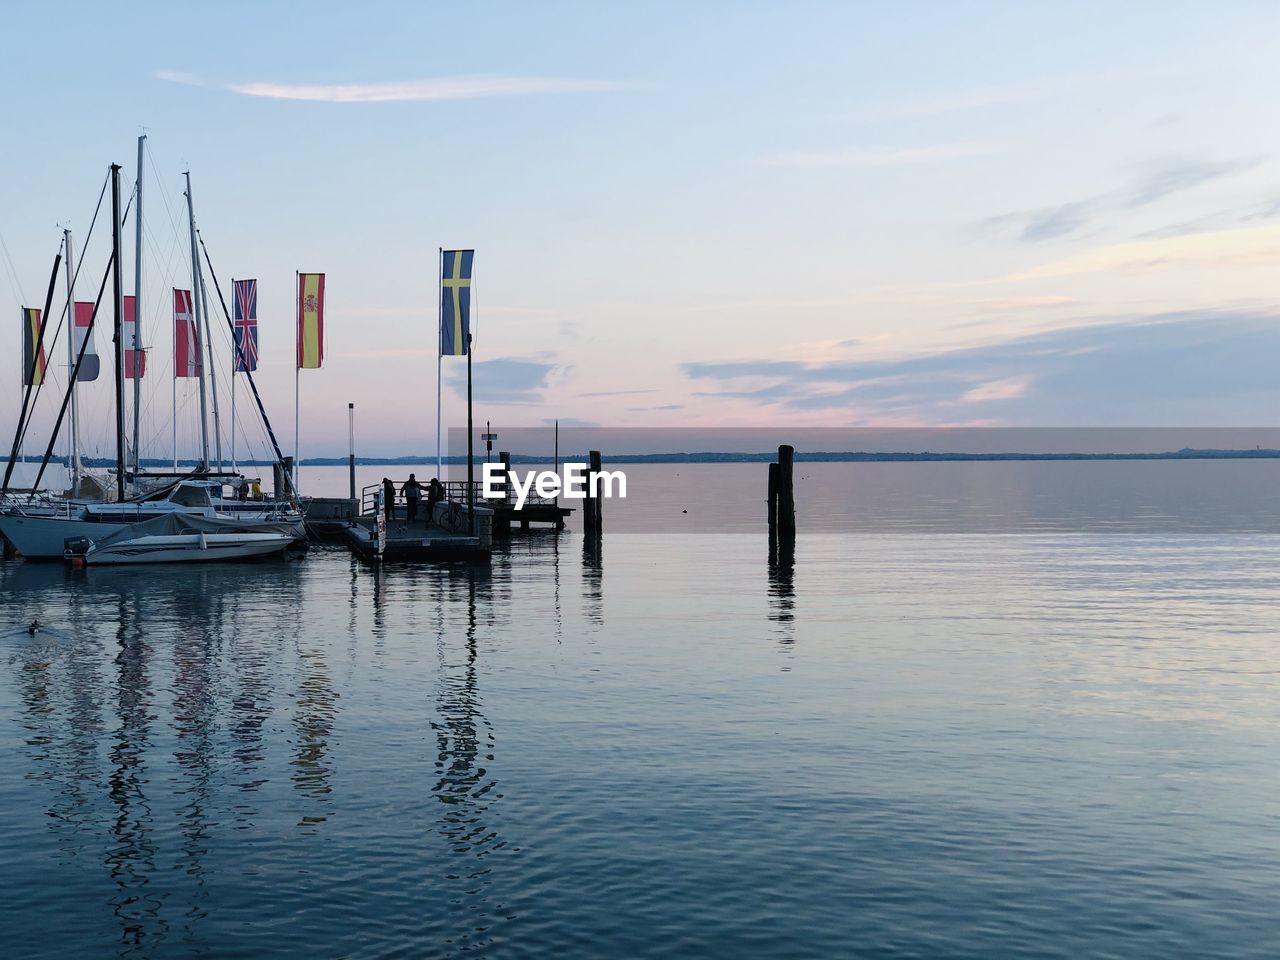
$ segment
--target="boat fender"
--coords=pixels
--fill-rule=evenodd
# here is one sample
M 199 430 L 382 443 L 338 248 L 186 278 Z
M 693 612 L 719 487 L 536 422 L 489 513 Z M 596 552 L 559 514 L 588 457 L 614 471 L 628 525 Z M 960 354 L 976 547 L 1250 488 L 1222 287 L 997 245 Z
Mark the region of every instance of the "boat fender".
M 204 532 L 199 533 L 198 545 L 200 550 L 207 550 L 207 541 Z

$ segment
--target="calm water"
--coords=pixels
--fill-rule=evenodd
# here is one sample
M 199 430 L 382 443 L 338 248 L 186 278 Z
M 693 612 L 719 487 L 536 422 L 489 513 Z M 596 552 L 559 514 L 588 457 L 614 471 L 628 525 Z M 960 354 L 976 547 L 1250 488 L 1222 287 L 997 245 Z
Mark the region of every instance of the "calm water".
M 488 567 L 364 566 L 340 551 L 314 550 L 302 561 L 143 572 L 0 563 L 0 926 L 9 955 L 106 957 L 745 956 L 1275 956 L 1280 950 L 1280 681 L 1275 610 L 1280 606 L 1280 537 L 1250 532 L 1131 533 L 1104 507 L 1105 532 L 939 533 L 926 504 L 918 529 L 863 530 L 853 521 L 799 538 L 793 563 L 773 562 L 759 533 L 648 535 L 608 530 L 598 552 L 575 534 L 518 539 Z M 717 507 L 670 481 L 636 516 L 698 516 Z M 1151 501 L 1192 527 L 1214 493 L 1172 478 L 1163 488 L 1200 491 Z M 1256 474 L 1218 473 L 1222 487 L 1257 489 L 1251 512 L 1269 517 L 1274 470 L 1250 463 Z M 714 501 L 752 486 L 751 474 L 720 468 Z M 32 638 L 20 627 L 37 614 L 51 629 Z M 1216 517 L 1248 517 L 1250 506 L 1220 504 Z M 937 485 L 903 471 L 890 487 Z
M 1254 532 L 1280 533 L 1280 460 L 1103 461 L 924 463 L 796 463 L 795 472 L 798 526 L 809 531 L 997 533 L 1072 532 L 1185 533 Z M 766 528 L 767 468 L 761 464 L 605 465 L 627 473 L 628 497 L 604 503 L 607 529 L 614 532 L 763 532 Z M 316 496 L 348 496 L 350 476 L 346 467 L 306 467 L 300 476 L 303 493 Z M 385 474 L 401 482 L 413 471 L 420 481 L 435 474 L 434 463 L 415 466 L 358 466 L 357 488 L 378 483 Z M 466 479 L 465 467 L 446 467 L 450 479 Z

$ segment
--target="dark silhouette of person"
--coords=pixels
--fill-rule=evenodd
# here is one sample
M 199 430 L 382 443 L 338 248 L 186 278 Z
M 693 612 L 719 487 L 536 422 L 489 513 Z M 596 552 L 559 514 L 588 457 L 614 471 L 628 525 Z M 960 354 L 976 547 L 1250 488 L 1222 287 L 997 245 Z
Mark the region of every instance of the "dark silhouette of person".
M 412 472 L 400 490 L 405 499 L 407 507 L 407 519 L 412 522 L 417 519 L 419 505 L 422 493 L 422 487 L 416 480 L 415 476 Z
M 389 523 L 395 519 L 395 506 L 396 492 L 394 483 L 388 478 L 384 477 L 382 482 L 383 486 L 384 506 L 384 511 L 387 522 Z
M 435 511 L 435 505 L 445 499 L 445 492 L 443 486 L 437 478 L 433 477 L 429 482 L 427 490 L 427 522 L 430 523 L 434 521 Z

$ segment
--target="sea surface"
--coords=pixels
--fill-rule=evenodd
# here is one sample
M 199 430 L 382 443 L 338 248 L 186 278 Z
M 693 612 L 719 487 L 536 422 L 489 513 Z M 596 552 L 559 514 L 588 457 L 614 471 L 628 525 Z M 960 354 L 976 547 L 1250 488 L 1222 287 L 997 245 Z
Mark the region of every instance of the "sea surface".
M 150 569 L 91 569 L 0 563 L 0 934 L 11 957 L 1047 957 L 1276 957 L 1280 951 L 1280 467 L 1267 462 L 797 465 L 799 535 L 793 555 L 768 548 L 761 465 L 628 467 L 629 498 L 606 504 L 606 533 L 518 536 L 486 565 L 366 565 L 337 548 L 314 548 L 302 560 Z M 346 471 L 303 470 L 303 492 L 342 494 Z

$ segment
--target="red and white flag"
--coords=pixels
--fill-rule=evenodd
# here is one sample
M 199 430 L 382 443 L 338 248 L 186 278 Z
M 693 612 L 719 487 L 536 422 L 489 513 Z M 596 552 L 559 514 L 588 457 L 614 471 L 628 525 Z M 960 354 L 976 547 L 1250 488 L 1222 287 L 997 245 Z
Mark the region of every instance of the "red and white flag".
M 191 291 L 174 288 L 174 342 L 175 346 L 174 365 L 174 378 L 200 376 L 201 351 L 194 319 Z
M 145 376 L 146 352 L 139 348 L 138 326 L 136 315 L 136 298 L 132 296 L 124 296 L 124 315 L 122 328 L 125 374 L 125 379 L 140 379 Z
M 94 304 L 90 302 L 74 302 L 74 333 L 73 348 L 77 357 L 83 352 L 78 382 L 89 382 L 97 380 L 100 372 L 100 359 L 96 352 L 91 325 L 94 319 Z

